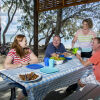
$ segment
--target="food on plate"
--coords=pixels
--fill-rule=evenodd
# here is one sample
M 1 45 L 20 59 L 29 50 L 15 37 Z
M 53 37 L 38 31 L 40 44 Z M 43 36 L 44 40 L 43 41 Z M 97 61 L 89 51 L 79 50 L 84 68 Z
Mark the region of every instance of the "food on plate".
M 63 57 L 50 57 L 50 59 L 59 60 L 65 60 L 65 58 Z
M 38 75 L 33 72 L 25 74 L 20 74 L 19 76 L 21 80 L 25 81 L 34 80 L 38 77 L 40 77 Z

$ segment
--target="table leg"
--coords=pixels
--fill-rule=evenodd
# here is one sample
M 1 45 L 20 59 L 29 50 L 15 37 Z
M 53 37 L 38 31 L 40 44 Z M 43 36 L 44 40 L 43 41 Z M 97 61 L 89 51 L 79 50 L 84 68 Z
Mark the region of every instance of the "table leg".
M 16 97 L 16 91 L 15 87 L 13 88 L 11 88 L 11 95 L 10 100 L 14 100 Z

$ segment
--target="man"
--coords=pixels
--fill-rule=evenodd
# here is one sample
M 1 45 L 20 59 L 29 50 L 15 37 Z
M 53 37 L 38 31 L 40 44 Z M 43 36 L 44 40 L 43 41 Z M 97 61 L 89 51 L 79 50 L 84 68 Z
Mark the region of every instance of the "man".
M 59 55 L 63 55 L 66 56 L 67 54 L 66 50 L 64 46 L 61 42 L 61 40 L 60 36 L 56 35 L 53 37 L 53 42 L 49 43 L 49 45 L 48 45 L 45 53 L 45 57 L 59 57 Z
M 60 36 L 56 35 L 53 37 L 53 42 L 50 43 L 47 48 L 45 53 L 45 57 L 59 57 L 60 55 L 64 55 L 66 57 L 68 55 L 64 46 L 61 42 L 61 40 Z M 66 89 L 66 93 L 65 93 L 67 97 L 69 95 L 75 91 L 77 87 L 77 84 L 77 83 L 70 86 Z
M 80 79 L 79 84 L 80 86 L 84 86 L 84 85 L 89 83 L 98 84 L 100 85 L 100 38 L 99 37 L 95 37 L 97 38 L 94 38 L 93 42 L 92 46 L 93 44 L 93 52 L 91 58 L 90 57 L 87 61 L 83 61 L 80 55 L 76 54 L 77 57 L 84 66 L 88 66 L 92 64 L 93 64 L 93 72 L 91 74 L 86 77 Z

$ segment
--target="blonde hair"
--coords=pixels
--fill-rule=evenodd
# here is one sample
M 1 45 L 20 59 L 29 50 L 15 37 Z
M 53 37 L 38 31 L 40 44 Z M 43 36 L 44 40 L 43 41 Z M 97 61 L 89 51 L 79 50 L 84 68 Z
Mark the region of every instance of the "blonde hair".
M 91 19 L 89 17 L 88 19 L 84 19 L 82 22 L 82 23 L 86 22 L 87 23 L 89 28 L 92 28 L 93 27 L 93 23 Z
M 24 48 L 24 49 L 19 45 L 19 41 L 20 43 L 25 37 L 25 35 L 20 34 L 19 36 L 18 34 L 15 38 L 13 43 L 12 44 L 11 48 L 16 50 L 16 54 L 21 58 L 25 57 L 25 55 L 29 53 L 29 48 Z

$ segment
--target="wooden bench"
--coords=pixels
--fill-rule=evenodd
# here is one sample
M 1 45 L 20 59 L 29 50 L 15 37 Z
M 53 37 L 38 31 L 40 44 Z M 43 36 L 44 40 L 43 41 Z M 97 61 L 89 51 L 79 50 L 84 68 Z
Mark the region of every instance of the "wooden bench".
M 99 85 L 89 84 L 88 85 L 81 90 L 81 89 L 78 90 L 69 96 L 64 99 L 65 100 L 100 100 L 100 86 Z

